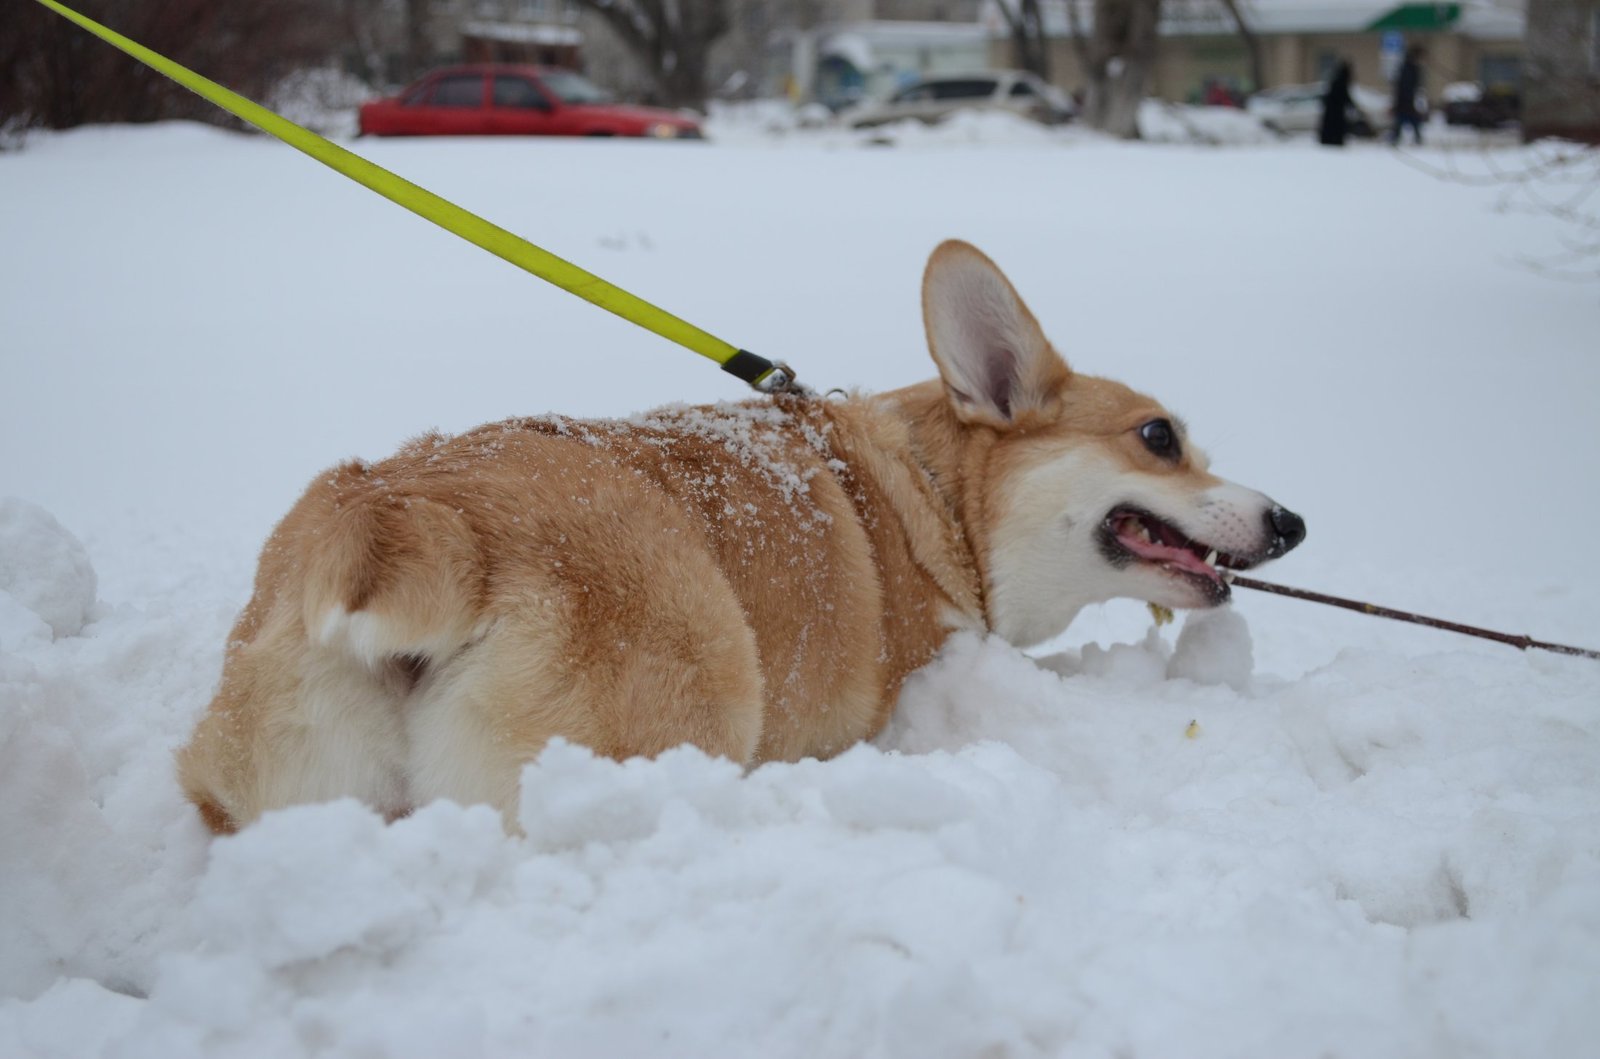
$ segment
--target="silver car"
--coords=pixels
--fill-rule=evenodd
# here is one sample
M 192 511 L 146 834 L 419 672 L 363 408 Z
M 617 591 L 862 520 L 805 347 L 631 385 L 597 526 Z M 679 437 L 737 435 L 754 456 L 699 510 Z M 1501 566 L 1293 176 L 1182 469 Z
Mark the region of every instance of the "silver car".
M 962 109 L 1004 110 L 1045 124 L 1057 124 L 1070 120 L 1075 112 L 1072 103 L 1062 92 L 1035 75 L 1025 71 L 1003 70 L 978 73 L 926 77 L 898 91 L 886 100 L 867 102 L 841 116 L 845 124 L 854 128 L 870 127 L 903 120 L 915 120 L 933 124 Z

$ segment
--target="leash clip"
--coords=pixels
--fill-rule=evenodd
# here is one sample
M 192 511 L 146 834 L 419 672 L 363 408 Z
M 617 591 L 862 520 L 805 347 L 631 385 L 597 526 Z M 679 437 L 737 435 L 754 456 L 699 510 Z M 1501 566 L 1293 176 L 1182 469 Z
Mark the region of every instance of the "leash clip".
M 796 373 L 785 361 L 774 361 L 772 370 L 759 380 L 750 384 L 756 391 L 767 394 L 805 393 L 805 388 L 796 382 Z
M 745 382 L 758 392 L 769 395 L 780 394 L 791 394 L 802 395 L 810 392 L 796 382 L 796 374 L 793 368 L 783 361 L 771 361 L 745 350 L 741 349 L 722 363 L 722 369 Z

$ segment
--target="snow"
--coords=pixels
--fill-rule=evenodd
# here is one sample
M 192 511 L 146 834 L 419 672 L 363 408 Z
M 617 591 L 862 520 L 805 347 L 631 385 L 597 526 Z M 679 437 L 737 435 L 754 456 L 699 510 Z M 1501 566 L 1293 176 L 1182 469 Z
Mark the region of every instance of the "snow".
M 96 598 L 96 580 L 89 556 L 83 545 L 46 510 L 18 498 L 0 498 L 0 599 L 6 600 L 8 616 L 20 626 L 38 622 L 47 626 L 52 637 L 79 635 Z M 24 638 L 29 630 L 22 627 L 14 634 Z
M 852 1055 L 1580 1056 L 1600 1032 L 1600 667 L 1257 594 L 1159 630 L 1133 601 L 1097 608 L 1034 656 L 967 633 L 909 682 L 888 731 L 834 760 L 740 770 L 689 749 L 620 764 L 556 743 L 524 774 L 519 839 L 484 808 L 434 804 L 391 826 L 350 801 L 274 813 L 241 835 L 211 842 L 176 789 L 170 759 L 207 701 L 262 538 L 315 472 L 348 456 L 379 457 L 416 434 L 534 413 L 650 419 L 652 406 L 739 397 L 740 384 L 692 356 L 511 270 L 272 143 L 206 128 L 170 125 L 41 136 L 0 157 L 0 379 L 0 585 L 0 1054 L 26 1056 Z M 811 385 L 883 389 L 930 375 L 916 299 L 926 253 L 947 235 L 972 239 L 1004 267 L 1071 362 L 1154 393 L 1184 415 L 1221 474 L 1267 491 L 1307 517 L 1309 541 L 1262 576 L 1559 641 L 1600 646 L 1600 578 L 1580 539 L 1600 516 L 1595 292 L 1516 265 L 1561 248 L 1548 219 L 1493 209 L 1498 191 L 1428 177 L 1521 159 L 1286 142 L 1242 146 L 1126 145 L 982 120 L 896 137 L 893 147 L 767 121 L 724 121 L 713 144 L 359 141 L 361 152 L 746 348 L 791 360 Z
M 1219 145 L 1258 144 L 1268 142 L 1274 137 L 1257 116 L 1239 108 L 1185 105 L 1147 99 L 1140 105 L 1138 120 L 1141 135 L 1145 140 L 1158 143 L 1197 143 Z

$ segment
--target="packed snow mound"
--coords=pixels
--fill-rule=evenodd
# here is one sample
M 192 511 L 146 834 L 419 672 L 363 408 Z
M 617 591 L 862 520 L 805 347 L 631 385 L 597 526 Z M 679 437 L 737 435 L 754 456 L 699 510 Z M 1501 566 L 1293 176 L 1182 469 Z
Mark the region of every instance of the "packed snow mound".
M 215 841 L 203 873 L 178 888 L 126 874 L 83 884 L 167 907 L 163 950 L 124 986 L 148 997 L 134 1016 L 129 998 L 83 981 L 60 981 L 28 1006 L 0 1007 L 0 1050 L 69 1041 L 121 1055 L 879 1055 L 1444 1055 L 1469 1038 L 1490 1054 L 1571 1054 L 1593 1025 L 1580 996 L 1589 987 L 1600 863 L 1593 770 L 1600 727 L 1574 662 L 1448 654 L 1416 658 L 1400 682 L 1392 658 L 1352 652 L 1299 683 L 1257 676 L 1249 693 L 1162 675 L 1177 652 L 1159 637 L 1125 648 L 1150 664 L 1063 678 L 1001 642 L 964 634 L 911 683 L 889 732 L 834 759 L 742 769 L 689 748 L 620 763 L 556 741 L 524 773 L 518 838 L 488 808 L 435 803 L 392 825 L 351 800 L 272 813 L 241 834 Z M 1518 717 L 1501 708 L 1506 685 L 1523 687 L 1528 709 Z M 1201 623 L 1217 642 L 1238 634 L 1227 621 Z
M 939 149 L 978 146 L 1012 146 L 1049 145 L 1071 141 L 1076 135 L 1071 126 L 1050 127 L 1009 111 L 977 108 L 959 109 L 933 123 L 910 118 L 860 129 L 849 126 L 849 111 L 836 117 L 819 108 L 794 108 L 784 103 L 764 102 L 715 106 L 707 119 L 707 135 L 718 144 L 746 145 L 797 142 L 833 148 L 847 147 Z
M 980 145 L 1011 145 L 1049 143 L 1061 139 L 1061 131 L 1004 110 L 959 109 L 934 124 L 915 120 L 904 120 L 866 129 L 855 130 L 855 135 L 864 142 L 905 147 L 946 147 Z
M 30 622 L 18 610 L 47 625 L 55 638 L 80 634 L 96 599 L 96 576 L 86 548 L 46 510 L 20 498 L 0 497 L 0 643 L 21 633 Z
M 1277 138 L 1256 117 L 1241 109 L 1229 107 L 1189 105 L 1146 99 L 1139 106 L 1137 122 L 1141 138 L 1151 142 L 1212 145 L 1237 145 L 1269 143 Z

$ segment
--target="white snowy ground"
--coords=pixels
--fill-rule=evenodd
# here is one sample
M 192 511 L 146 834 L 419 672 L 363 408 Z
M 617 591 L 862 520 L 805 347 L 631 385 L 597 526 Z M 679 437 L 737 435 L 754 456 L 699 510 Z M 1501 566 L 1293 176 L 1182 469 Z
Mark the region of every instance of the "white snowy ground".
M 488 810 L 436 804 L 389 828 L 353 803 L 301 808 L 211 843 L 176 791 L 168 758 L 206 703 L 262 537 L 316 470 L 349 455 L 381 456 L 410 434 L 525 413 L 623 414 L 655 403 L 738 398 L 738 386 L 704 362 L 532 280 L 272 143 L 196 126 L 43 135 L 0 160 L 0 492 L 0 600 L 0 1054 L 35 1056 L 1582 1056 L 1600 1042 L 1600 667 L 1262 596 L 1158 634 L 1132 602 L 1090 611 L 1040 657 L 964 636 L 909 684 L 891 730 L 836 760 L 739 771 L 688 750 L 620 765 L 556 745 L 524 776 L 525 841 L 505 838 Z M 361 141 L 360 151 L 742 345 L 792 360 L 812 384 L 884 388 L 929 375 L 916 304 L 924 255 L 947 235 L 972 239 L 1005 267 L 1071 362 L 1154 392 L 1186 417 L 1221 473 L 1270 492 L 1308 518 L 1309 541 L 1268 577 L 1561 641 L 1600 644 L 1600 581 L 1590 539 L 1600 518 L 1600 293 L 1536 277 L 1515 261 L 1554 251 L 1557 232 L 1534 217 L 1493 211 L 1494 191 L 1441 183 L 1382 148 L 1125 146 L 989 123 L 885 146 L 731 124 L 714 143 Z

